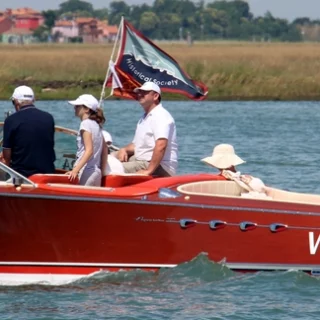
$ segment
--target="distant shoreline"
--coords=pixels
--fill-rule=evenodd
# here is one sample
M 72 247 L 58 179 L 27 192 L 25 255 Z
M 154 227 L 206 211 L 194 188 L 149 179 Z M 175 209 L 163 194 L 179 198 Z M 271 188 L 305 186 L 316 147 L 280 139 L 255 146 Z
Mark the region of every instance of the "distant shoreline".
M 207 43 L 196 43 L 192 46 L 176 43 L 162 44 L 161 48 L 175 58 L 192 79 L 205 83 L 210 88 L 206 101 L 320 101 L 320 43 L 260 43 L 238 42 L 209 42 Z M 15 87 L 22 84 L 30 86 L 35 90 L 37 100 L 64 100 L 71 99 L 82 93 L 92 93 L 99 99 L 113 45 L 46 45 L 16 46 L 0 45 L 0 58 L 5 62 L 0 71 L 0 99 L 7 100 L 11 95 Z M 188 100 L 184 96 L 164 93 L 164 100 Z M 110 88 L 106 88 L 106 97 L 110 92 Z

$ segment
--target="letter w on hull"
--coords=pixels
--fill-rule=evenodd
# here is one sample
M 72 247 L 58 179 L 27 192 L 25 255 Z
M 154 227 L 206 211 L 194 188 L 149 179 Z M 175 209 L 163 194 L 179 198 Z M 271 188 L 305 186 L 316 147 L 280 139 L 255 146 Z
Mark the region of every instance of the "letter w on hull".
M 320 234 L 318 237 L 316 243 L 315 242 L 314 236 L 314 232 L 309 232 L 309 247 L 310 253 L 311 255 L 315 255 L 317 251 L 318 247 L 320 243 Z

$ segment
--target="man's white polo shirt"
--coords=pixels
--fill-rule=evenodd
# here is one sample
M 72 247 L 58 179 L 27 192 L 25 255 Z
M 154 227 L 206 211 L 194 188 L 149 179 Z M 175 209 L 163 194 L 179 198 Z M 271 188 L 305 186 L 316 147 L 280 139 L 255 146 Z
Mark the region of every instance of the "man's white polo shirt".
M 160 164 L 169 174 L 174 175 L 176 171 L 178 162 L 178 150 L 176 138 L 176 128 L 174 119 L 168 111 L 160 103 L 148 114 L 143 116 L 138 122 L 133 142 L 135 146 L 135 154 L 136 160 L 144 160 L 149 161 L 151 160 L 156 140 L 163 138 L 167 139 L 168 141 L 167 147 L 163 158 Z

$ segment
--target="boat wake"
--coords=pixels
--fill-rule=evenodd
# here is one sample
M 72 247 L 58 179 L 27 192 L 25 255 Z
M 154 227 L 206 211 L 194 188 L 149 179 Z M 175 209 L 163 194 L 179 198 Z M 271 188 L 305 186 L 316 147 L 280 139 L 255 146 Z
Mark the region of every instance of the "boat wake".
M 157 271 L 145 271 L 141 269 L 126 271 L 111 272 L 103 270 L 87 275 L 43 274 L 0 274 L 0 286 L 45 286 L 68 286 L 72 285 L 81 286 L 88 286 L 101 284 L 103 283 L 117 285 L 138 285 L 136 284 L 152 285 L 157 284 L 158 289 L 164 288 L 168 289 L 168 285 L 173 290 L 180 288 L 186 284 L 191 285 L 189 279 L 192 278 L 192 286 L 203 283 L 223 280 L 230 277 L 234 277 L 235 273 L 225 266 L 223 262 L 216 263 L 208 259 L 207 254 L 202 253 L 190 261 L 181 264 L 173 268 L 163 268 Z

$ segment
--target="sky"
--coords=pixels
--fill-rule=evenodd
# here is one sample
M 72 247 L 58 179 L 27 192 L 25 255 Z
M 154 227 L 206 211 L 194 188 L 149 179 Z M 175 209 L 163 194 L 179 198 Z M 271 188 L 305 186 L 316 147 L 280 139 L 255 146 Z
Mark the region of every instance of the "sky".
M 320 19 L 320 0 L 247 0 L 250 6 L 252 12 L 255 16 L 262 15 L 267 11 L 270 11 L 275 17 L 287 19 L 291 21 L 297 17 L 308 17 L 312 19 Z M 60 0 L 0 0 L 0 11 L 9 8 L 30 7 L 37 10 L 59 9 L 59 3 L 65 2 Z M 91 1 L 86 1 L 92 3 L 94 8 L 97 9 L 107 7 L 112 0 L 93 0 Z M 125 1 L 128 5 L 146 3 L 152 4 L 154 0 L 127 0 Z

